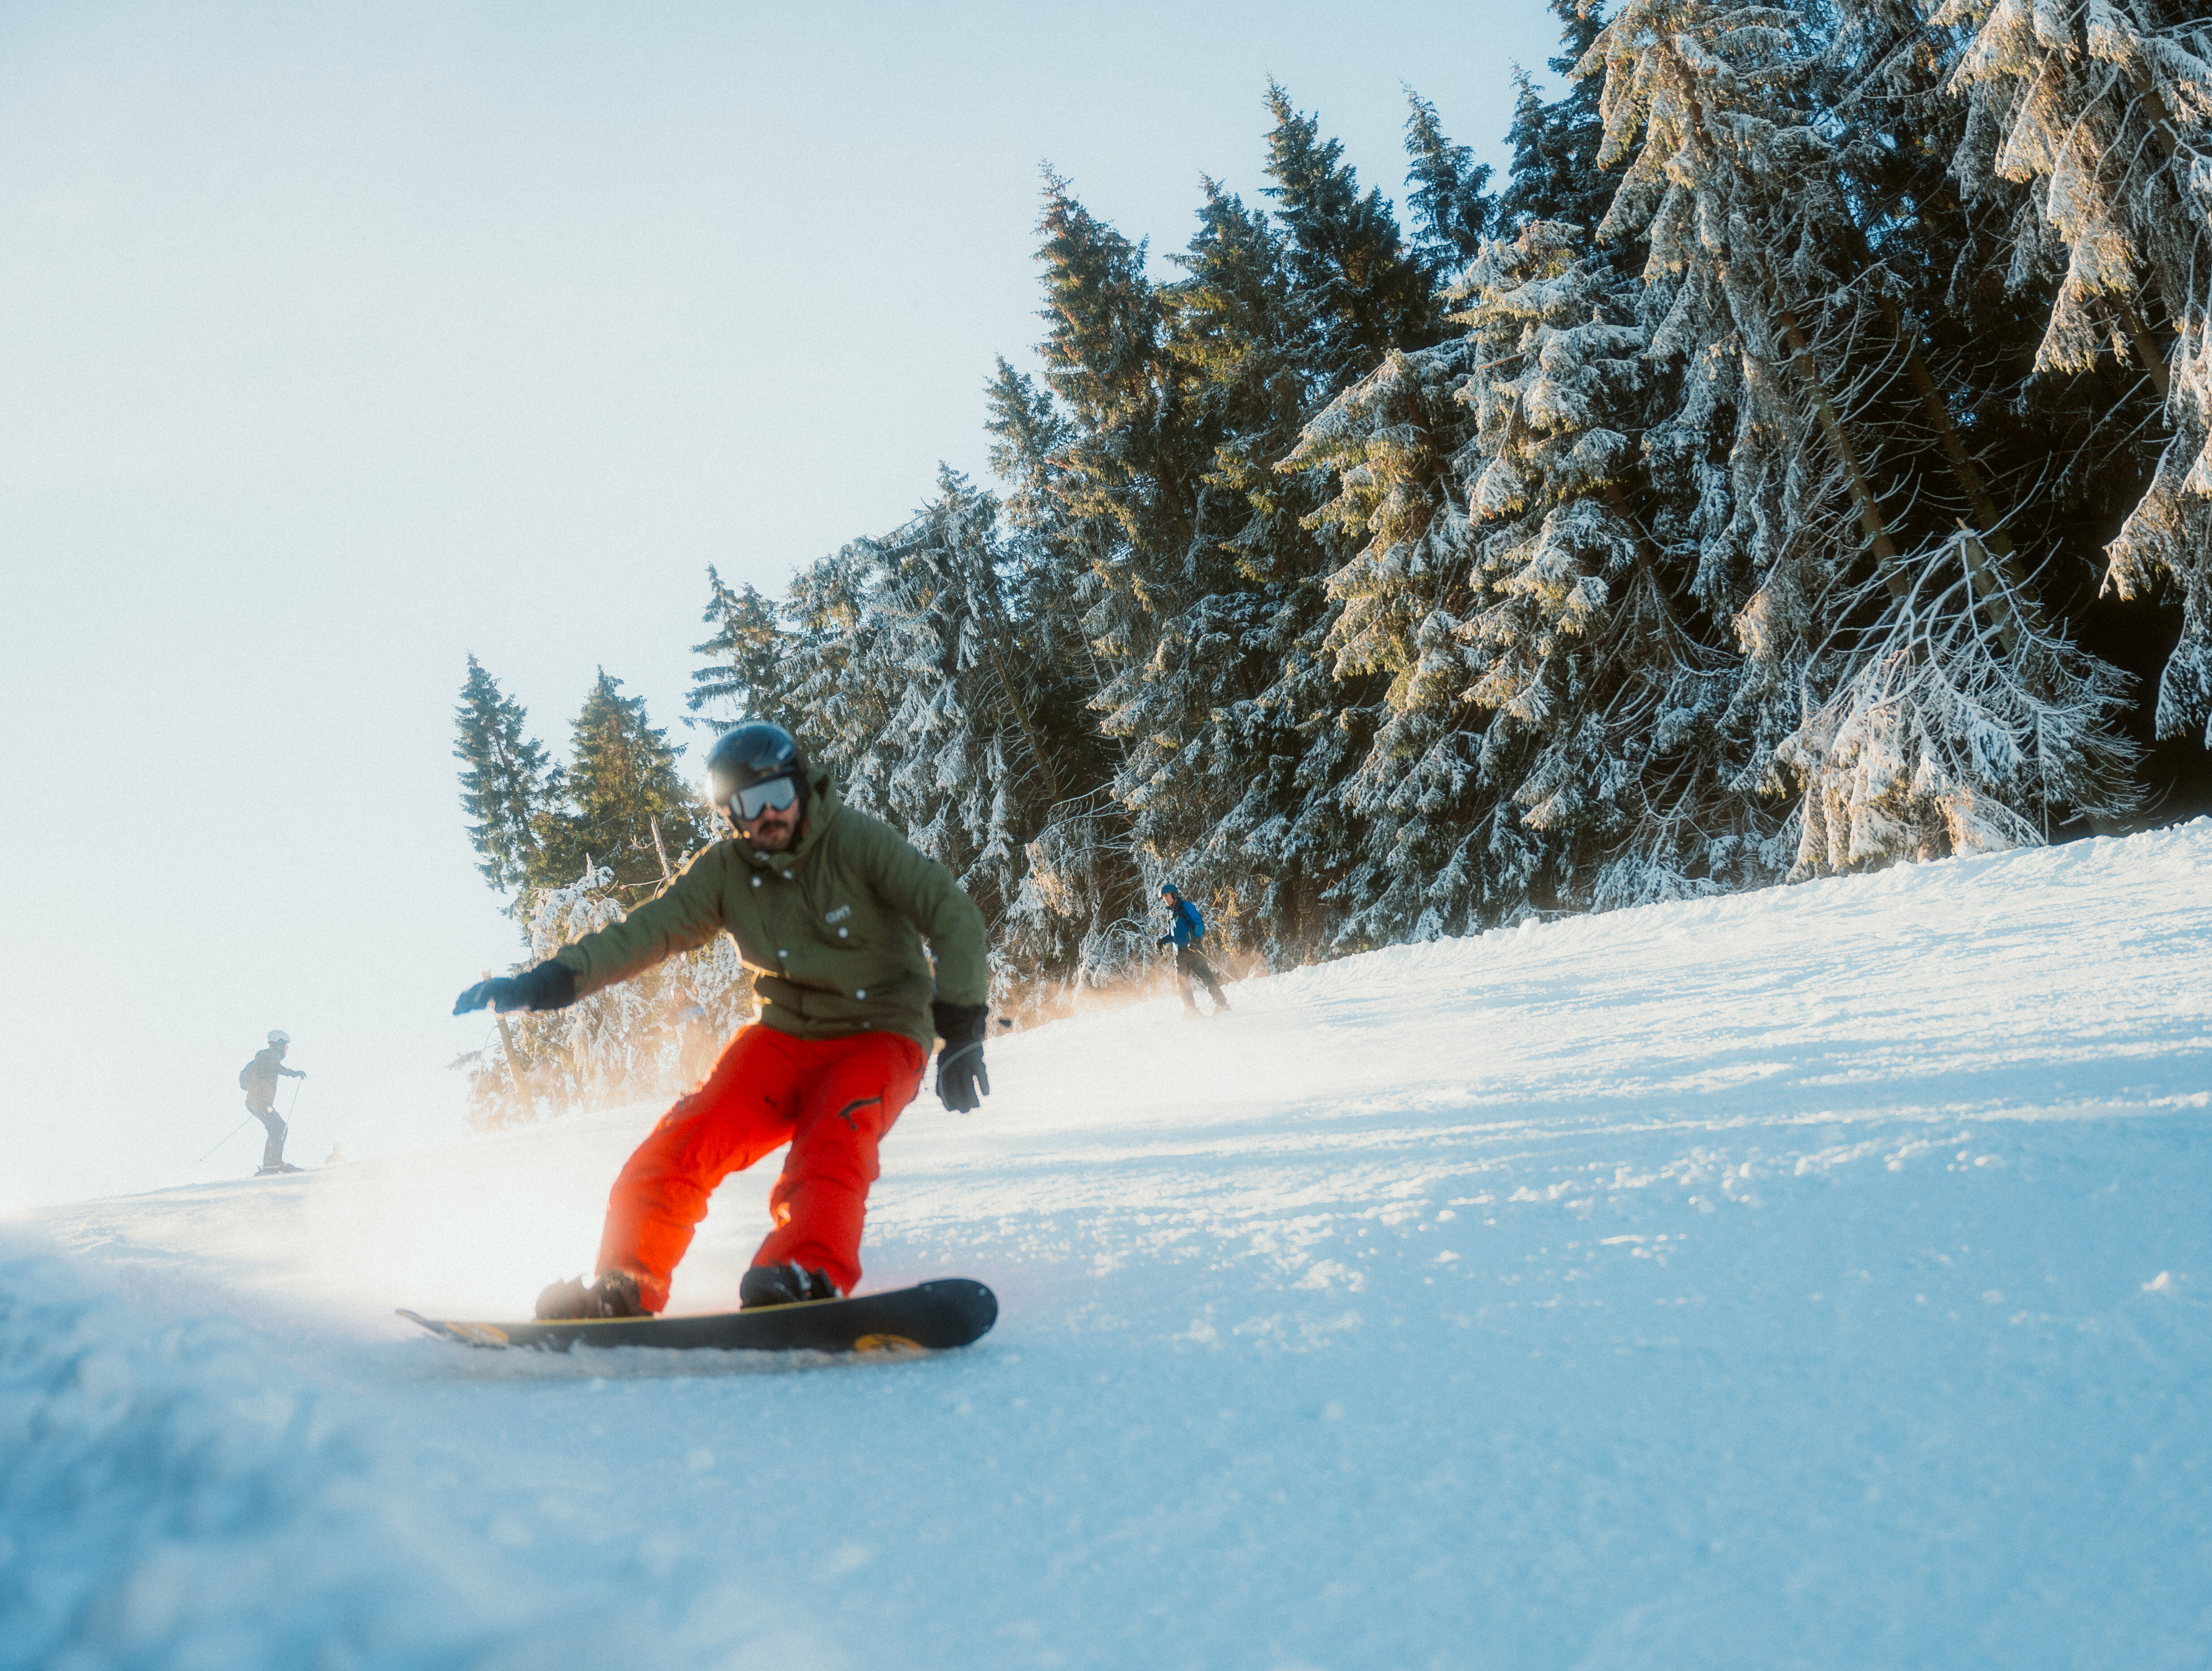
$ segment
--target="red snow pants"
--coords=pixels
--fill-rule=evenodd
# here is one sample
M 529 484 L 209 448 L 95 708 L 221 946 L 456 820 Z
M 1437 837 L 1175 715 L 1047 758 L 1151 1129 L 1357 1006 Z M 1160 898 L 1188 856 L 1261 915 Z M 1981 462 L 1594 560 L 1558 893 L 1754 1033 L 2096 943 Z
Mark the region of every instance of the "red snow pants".
M 769 1200 L 774 1227 L 753 1258 L 756 1266 L 791 1262 L 823 1272 L 842 1291 L 850 1293 L 862 1274 L 859 1257 L 868 1189 L 878 1175 L 878 1144 L 919 1089 L 926 1053 L 903 1035 L 876 1030 L 826 1041 L 806 1041 L 757 1024 L 738 1032 L 700 1087 L 678 1101 L 629 1159 L 613 1187 L 596 1268 L 630 1273 L 646 1309 L 658 1313 L 667 1305 L 670 1281 L 719 1182 L 787 1143 L 790 1150 Z

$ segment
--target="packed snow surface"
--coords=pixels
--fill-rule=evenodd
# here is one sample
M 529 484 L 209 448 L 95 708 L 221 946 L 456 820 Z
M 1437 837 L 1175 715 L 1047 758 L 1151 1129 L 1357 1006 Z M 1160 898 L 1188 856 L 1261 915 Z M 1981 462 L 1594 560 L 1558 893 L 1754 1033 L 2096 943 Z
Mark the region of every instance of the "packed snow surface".
M 963 1273 L 999 1291 L 1001 1323 L 975 1348 L 912 1361 L 824 1363 L 708 1354 L 477 1352 L 423 1337 L 391 1311 L 519 1316 L 543 1281 L 588 1267 L 607 1182 L 658 1110 L 641 1107 L 364 1164 L 44 1211 L 0 1237 L 0 1662 L 11 1666 L 1098 1668 L 2203 1667 L 2212 1650 L 2212 1151 L 2207 1114 L 2212 824 L 2178 829 L 1402 947 L 1231 987 L 1233 1015 L 1189 1024 L 1164 1000 L 994 1042 L 986 1111 L 963 1120 L 918 1102 L 886 1145 L 868 1243 L 870 1286 Z M 674 1309 L 723 1309 L 763 1224 L 768 1168 L 726 1184 L 676 1288 Z

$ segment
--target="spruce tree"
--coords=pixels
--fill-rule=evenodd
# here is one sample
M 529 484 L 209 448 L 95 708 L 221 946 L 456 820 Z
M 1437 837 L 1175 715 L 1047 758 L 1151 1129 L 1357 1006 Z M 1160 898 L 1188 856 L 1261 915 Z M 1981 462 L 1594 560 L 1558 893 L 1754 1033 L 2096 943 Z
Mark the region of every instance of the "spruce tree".
M 471 653 L 456 717 L 459 744 L 453 757 L 462 762 L 462 802 L 470 817 L 469 837 L 479 857 L 477 867 L 495 889 L 517 892 L 535 876 L 538 856 L 538 825 L 548 801 L 548 755 L 537 741 L 526 737 L 526 713 L 516 700 L 503 694 L 495 679 Z
M 1285 465 L 1332 476 L 1338 495 L 1316 516 L 1356 551 L 1328 581 L 1334 614 L 1323 649 L 1339 681 L 1381 681 L 1372 738 L 1328 810 L 1351 834 L 1352 852 L 1330 896 L 1337 910 L 1331 946 L 1342 951 L 1474 930 L 1508 913 L 1523 900 L 1540 847 L 1510 804 L 1521 755 L 1486 751 L 1487 720 L 1468 694 L 1485 663 L 1462 632 L 1478 605 L 1471 532 L 1458 471 L 1474 427 L 1459 394 L 1474 359 L 1474 344 L 1463 336 L 1430 349 L 1398 353 L 1311 420 Z
M 1139 829 L 1155 863 L 1212 901 L 1229 939 L 1240 939 L 1277 960 L 1307 957 L 1327 936 L 1323 896 L 1342 870 L 1339 820 L 1316 817 L 1345 759 L 1335 717 L 1347 693 L 1334 687 L 1321 653 L 1329 611 L 1324 581 L 1339 560 L 1328 530 L 1308 526 L 1325 497 L 1315 482 L 1274 468 L 1291 447 L 1328 371 L 1330 307 L 1355 311 L 1362 301 L 1335 270 L 1324 283 L 1329 297 L 1303 289 L 1294 265 L 1297 238 L 1209 180 L 1199 230 L 1178 261 L 1189 276 L 1168 293 L 1175 314 L 1175 346 L 1211 430 L 1221 436 L 1206 482 L 1217 517 L 1231 524 L 1210 587 L 1168 623 L 1139 691 L 1117 718 L 1133 743 L 1117 791 L 1139 810 Z M 1318 250 L 1343 229 L 1322 223 L 1319 191 L 1303 191 L 1309 241 Z M 1296 133 L 1272 149 L 1311 161 L 1312 125 L 1292 112 Z M 1364 208 L 1348 170 L 1340 172 L 1334 199 Z
M 1400 345 L 1434 338 L 1438 323 L 1431 266 L 1407 249 L 1388 204 L 1342 163 L 1340 147 L 1270 85 L 1269 216 L 1209 183 L 1197 234 L 1178 259 L 1188 276 L 1161 291 L 1141 283 L 1141 251 L 1082 215 L 1057 179 L 1048 184 L 1048 380 L 1075 432 L 1054 449 L 1065 524 L 1114 525 L 1111 538 L 1091 537 L 1089 632 L 1104 665 L 1094 705 L 1121 750 L 1110 794 L 1127 812 L 1136 858 L 1152 876 L 1170 870 L 1212 902 L 1226 939 L 1295 960 L 1328 939 L 1327 893 L 1349 862 L 1352 838 L 1334 805 L 1344 778 L 1363 756 L 1365 682 L 1334 683 L 1325 644 L 1334 614 L 1326 581 L 1346 556 L 1328 526 L 1310 520 L 1328 499 L 1324 484 L 1278 468 L 1313 409 Z M 1462 188 L 1442 210 L 1462 219 L 1473 212 L 1464 160 L 1430 125 L 1432 173 Z
M 691 854 L 712 838 L 705 809 L 696 792 L 683 780 L 664 730 L 650 726 L 643 697 L 620 697 L 622 682 L 601 670 L 573 726 L 571 757 L 563 781 L 568 811 L 546 829 L 558 840 L 541 842 L 547 884 L 568 882 L 581 872 L 586 858 L 611 872 L 616 890 L 630 897 L 656 892 Z
M 1045 268 L 1047 337 L 1039 348 L 1046 383 L 1074 423 L 1059 453 L 1066 467 L 1059 485 L 1071 513 L 1102 521 L 1112 531 L 1113 543 L 1098 558 L 1102 590 L 1126 599 L 1168 583 L 1202 537 L 1195 523 L 1199 481 L 1212 450 L 1210 438 L 1195 433 L 1166 338 L 1167 311 L 1145 270 L 1146 250 L 1091 214 L 1073 195 L 1066 180 L 1048 173 L 1040 258 Z M 1146 647 L 1140 600 L 1098 622 L 1096 635 L 1117 659 L 1142 655 Z
M 705 641 L 692 647 L 693 654 L 711 659 L 692 672 L 686 725 L 720 730 L 749 719 L 763 719 L 790 727 L 793 721 L 786 690 L 791 638 L 780 622 L 775 606 L 748 582 L 732 590 L 709 565 L 710 599 L 702 619 L 717 630 Z
M 1484 665 L 1468 695 L 1496 714 L 1485 751 L 1495 758 L 1515 739 L 1526 760 L 1511 793 L 1527 826 L 1544 839 L 1546 902 L 1595 909 L 1711 891 L 1771 875 L 1777 859 L 1769 843 L 1782 815 L 1744 791 L 1753 747 L 1735 697 L 1729 618 L 1698 597 L 1697 489 L 1721 485 L 1680 471 L 1659 423 L 1676 386 L 1653 355 L 1644 287 L 1625 283 L 1564 222 L 1529 222 L 1513 242 L 1492 245 L 1470 276 L 1467 310 L 1474 362 L 1462 397 L 1475 413 L 1477 439 L 1466 455 L 1481 603 L 1462 630 Z
M 1739 597 L 1735 624 L 1749 652 L 1734 701 L 1759 738 L 1751 775 L 1776 783 L 1771 763 L 1793 767 L 1807 795 L 1800 866 L 1884 861 L 1946 837 L 2035 827 L 2051 795 L 2089 809 L 2115 806 L 2108 763 L 2126 753 L 2108 734 L 2107 671 L 2080 657 L 2062 631 L 2047 630 L 1972 527 L 1961 549 L 1976 584 L 1963 590 L 1932 583 L 1950 562 L 1952 532 L 1917 526 L 1909 486 L 1929 451 L 1896 422 L 1899 392 L 1922 366 L 1912 331 L 1898 332 L 1884 276 L 1867 270 L 1875 232 L 1856 216 L 1831 122 L 1823 119 L 1813 21 L 1796 7 L 1715 4 L 1705 0 L 1624 0 L 1584 62 L 1605 69 L 1606 155 L 1628 163 L 1601 236 L 1637 229 L 1649 240 L 1655 356 L 1682 356 L 1684 399 L 1645 438 L 1651 455 L 1714 456 L 1714 416 L 1733 407 L 1726 483 L 1734 513 L 1702 546 L 1693 592 L 1710 605 Z M 1942 690 L 2012 686 L 2018 700 L 1955 702 L 1937 690 L 1911 721 L 1934 741 L 1913 758 L 1982 763 L 1961 792 L 2008 805 L 2014 819 L 1960 821 L 1943 810 L 1956 796 L 1933 766 L 1906 774 L 1917 787 L 1908 817 L 1856 820 L 1894 843 L 1877 851 L 1822 837 L 1823 800 L 1863 781 L 1827 744 L 1857 733 L 1827 702 L 1891 689 L 1863 676 L 1869 658 L 1902 638 L 1982 659 L 1981 620 L 1932 627 L 1923 617 L 1931 607 L 2000 617 L 2004 656 L 1978 671 L 1962 664 Z M 2058 720 L 2081 729 L 1988 744 L 1984 730 L 2000 711 L 2032 727 Z M 1736 368 L 1717 379 L 1722 344 L 1733 348 Z M 2017 753 L 2039 761 L 2032 773 L 2006 764 Z
M 1514 149 L 1508 183 L 1498 201 L 1497 216 L 1501 234 L 1536 219 L 1593 230 L 1605 219 L 1618 179 L 1598 163 L 1606 131 L 1601 110 L 1601 77 L 1576 74 L 1603 27 L 1599 6 L 1591 0 L 1548 0 L 1562 27 L 1562 51 L 1548 61 L 1548 68 L 1567 80 L 1567 90 L 1558 100 L 1543 101 L 1525 70 L 1515 70 L 1516 111 L 1506 138 Z M 1623 270 L 1633 270 L 1632 263 L 1623 261 Z
M 1267 99 L 1275 122 L 1268 135 L 1267 193 L 1288 240 L 1285 258 L 1302 307 L 1319 333 L 1316 347 L 1316 395 L 1328 399 L 1374 368 L 1392 349 L 1427 345 L 1441 334 L 1442 322 L 1431 272 L 1407 249 L 1391 207 L 1375 188 L 1361 193 L 1354 169 L 1341 161 L 1341 142 L 1320 138 L 1318 118 L 1297 112 L 1283 87 L 1271 81 Z
M 1240 495 L 1212 481 L 1224 429 L 1204 383 L 1170 342 L 1170 303 L 1143 274 L 1144 249 L 1091 216 L 1057 177 L 1048 177 L 1042 251 L 1051 330 L 1041 348 L 1045 380 L 1070 426 L 1051 453 L 1050 489 L 1060 506 L 1053 538 L 1084 562 L 1082 627 L 1097 662 L 1092 707 L 1116 767 L 1106 794 L 1127 824 L 1126 834 L 1094 829 L 1093 836 L 1127 844 L 1133 911 L 1140 911 L 1151 882 L 1213 822 L 1205 785 L 1180 771 L 1162 779 L 1158 751 L 1206 723 L 1211 708 L 1193 713 L 1180 664 L 1189 635 L 1174 624 L 1194 606 L 1243 586 L 1224 543 L 1246 525 L 1250 509 Z M 1119 958 L 1139 944 L 1142 920 L 1134 917 L 1092 942 L 1095 950 Z M 1248 659 L 1215 642 L 1215 659 L 1244 698 L 1255 693 Z M 1085 840 L 1080 849 L 1097 853 L 1100 841 Z
M 1002 509 L 1008 537 L 1009 590 L 1012 610 L 1037 642 L 1036 659 L 1040 673 L 1056 673 L 1061 684 L 1058 703 L 1071 713 L 1085 708 L 1108 674 L 1085 626 L 1085 614 L 1100 593 L 1097 572 L 1111 562 L 1115 536 L 1101 519 L 1085 517 L 1072 507 L 1077 487 L 1067 451 L 1077 430 L 1058 409 L 1050 392 L 1000 358 L 986 392 L 991 467 L 1011 489 Z M 1085 781 L 1096 775 L 1077 767 L 1068 781 Z
M 1895 520 L 1930 560 L 1929 596 L 1939 596 L 1962 559 L 1975 616 L 1997 629 L 1999 652 L 2064 640 L 2117 664 L 2146 688 L 2154 688 L 2175 629 L 2141 604 L 2124 604 L 2100 586 L 2108 565 L 2102 546 L 2141 499 L 2156 469 L 2160 424 L 2147 380 L 2116 362 L 2037 370 L 2050 307 L 2063 274 L 2039 226 L 2030 185 L 1996 173 L 1996 131 L 1955 87 L 1962 38 L 1930 28 L 1915 0 L 1849 0 L 1837 9 L 1812 89 L 1825 107 L 1844 113 L 1833 155 L 1860 210 L 1864 281 L 1887 328 L 1885 398 L 1863 404 L 1854 418 L 1875 437 Z M 2155 781 L 2189 797 L 2206 761 L 2200 745 L 2174 742 L 2159 749 Z M 2099 826 L 2130 797 L 2106 787 L 2085 808 L 2045 799 L 2033 823 L 2061 829 L 2076 810 Z M 2063 697 L 2045 667 L 2015 694 L 2077 713 L 2087 688 Z M 2152 704 L 2124 702 L 2112 720 L 2140 744 L 2152 739 Z M 1948 555 L 1943 548 L 1963 528 L 1973 542 Z
M 1471 148 L 1448 141 L 1433 104 L 1407 88 L 1411 112 L 1405 130 L 1410 182 L 1414 187 L 1407 197 L 1414 224 L 1413 252 L 1430 268 L 1431 286 L 1442 287 L 1474 259 L 1499 209 L 1486 190 L 1492 173 L 1488 165 L 1474 165 Z
M 1012 488 L 1005 504 L 1003 554 L 1008 611 L 1016 624 L 1021 669 L 1032 685 L 1057 763 L 1054 800 L 1025 848 L 1020 884 L 994 940 L 1005 966 L 1020 973 L 1019 1003 L 1035 1015 L 1054 1013 L 1081 990 L 1121 978 L 1149 944 L 1142 932 L 1147 895 L 1127 811 L 1114 798 L 1110 787 L 1124 761 L 1121 741 L 1103 731 L 1093 707 L 1113 671 L 1085 624 L 1091 608 L 1106 593 L 1100 578 L 1119 542 L 1117 529 L 1072 510 L 1067 449 L 1076 428 L 1058 409 L 1051 394 L 1000 359 L 988 392 L 992 468 Z
M 1141 843 L 1157 863 L 1208 891 L 1237 937 L 1275 961 L 1302 960 L 1336 940 L 1334 892 L 1358 862 L 1362 835 L 1344 816 L 1345 786 L 1365 755 L 1382 681 L 1363 673 L 1340 679 L 1328 643 L 1336 609 L 1327 583 L 1350 552 L 1322 512 L 1328 490 L 1306 471 L 1281 469 L 1313 411 L 1394 350 L 1433 339 L 1438 327 L 1434 269 L 1407 249 L 1389 205 L 1341 161 L 1342 148 L 1271 82 L 1267 173 L 1274 211 L 1265 216 L 1210 185 L 1199 232 L 1182 261 L 1190 276 L 1172 290 L 1177 354 L 1192 375 L 1194 401 L 1221 437 L 1205 483 L 1239 524 L 1220 548 L 1235 559 L 1236 576 L 1194 599 L 1164 629 L 1160 649 L 1139 679 L 1125 679 L 1110 720 L 1132 743 L 1115 793 L 1134 810 Z M 1480 184 L 1434 125 L 1416 121 L 1413 144 L 1426 143 L 1436 207 L 1462 230 L 1480 210 Z
M 2212 747 L 2212 328 L 2203 279 L 2212 256 L 2212 43 L 2182 6 L 2154 0 L 2041 0 L 2033 8 L 1951 0 L 1931 20 L 1936 27 L 1971 29 L 1953 81 L 1994 142 L 1990 167 L 2006 181 L 2035 183 L 2014 225 L 2025 269 L 2041 247 L 2062 267 L 2038 355 L 2039 371 L 2090 371 L 2108 351 L 2154 388 L 2166 434 L 2148 486 L 2109 547 L 2112 580 L 2124 598 L 2149 597 L 2169 580 L 2180 592 L 2184 629 L 2160 679 L 2156 726 L 2160 737 L 2193 736 Z

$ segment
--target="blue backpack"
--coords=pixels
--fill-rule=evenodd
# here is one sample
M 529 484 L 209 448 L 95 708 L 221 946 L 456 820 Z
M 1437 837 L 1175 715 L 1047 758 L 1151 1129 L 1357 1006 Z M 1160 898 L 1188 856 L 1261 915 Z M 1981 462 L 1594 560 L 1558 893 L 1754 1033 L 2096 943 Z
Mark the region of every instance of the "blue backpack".
M 1200 911 L 1194 903 L 1187 898 L 1178 898 L 1177 911 L 1188 922 L 1191 929 L 1191 937 L 1194 943 L 1202 941 L 1205 927 Z

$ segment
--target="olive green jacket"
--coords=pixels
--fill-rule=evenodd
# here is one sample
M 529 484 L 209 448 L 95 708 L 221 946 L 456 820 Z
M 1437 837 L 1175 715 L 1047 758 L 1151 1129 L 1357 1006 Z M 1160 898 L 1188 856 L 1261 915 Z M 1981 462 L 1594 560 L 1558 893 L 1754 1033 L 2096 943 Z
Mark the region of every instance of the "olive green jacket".
M 623 920 L 562 947 L 556 957 L 573 973 L 580 999 L 729 932 L 753 975 L 763 1023 L 800 1039 L 828 1039 L 872 1030 L 900 1032 L 928 1050 L 936 1035 L 930 1008 L 933 997 L 966 1006 L 987 1001 L 986 933 L 982 917 L 944 866 L 920 853 L 886 823 L 842 805 L 824 770 L 810 772 L 810 802 L 800 838 L 789 854 L 761 854 L 738 838 L 718 841 L 697 854 L 665 890 Z M 936 957 L 934 990 L 925 937 Z

